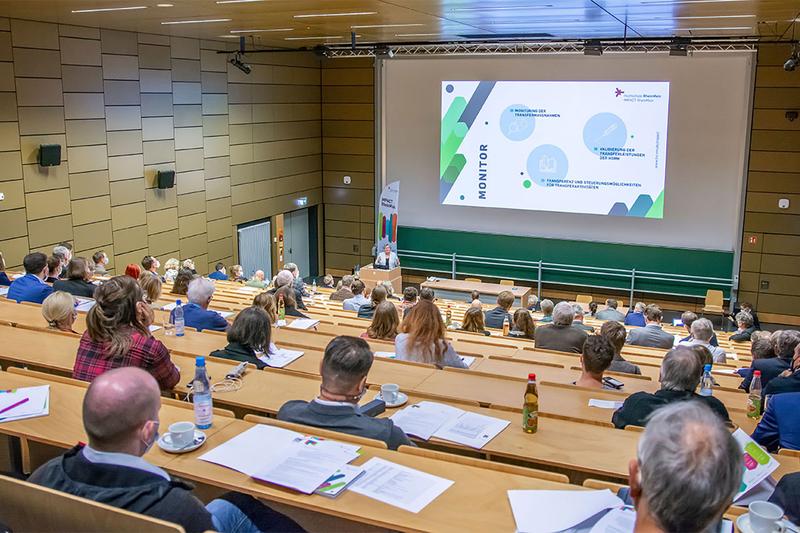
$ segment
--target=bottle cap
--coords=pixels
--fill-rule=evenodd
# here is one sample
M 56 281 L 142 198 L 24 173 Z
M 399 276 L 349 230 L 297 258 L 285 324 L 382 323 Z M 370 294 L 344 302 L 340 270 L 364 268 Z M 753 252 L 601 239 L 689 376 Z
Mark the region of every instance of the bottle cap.
M 531 381 L 535 381 L 536 379 L 536 374 L 534 373 L 530 373 L 528 376 L 528 380 Z
M 199 367 L 205 367 L 205 357 L 203 356 L 197 356 L 196 359 L 196 366 Z
M 182 305 L 181 300 L 179 299 L 177 300 L 176 301 L 176 306 L 178 306 Z
M 754 372 L 754 376 L 759 376 L 761 375 L 761 371 L 759 370 L 755 370 Z
M 712 364 L 705 364 L 704 367 L 704 371 L 706 371 L 707 372 L 711 370 L 712 366 Z

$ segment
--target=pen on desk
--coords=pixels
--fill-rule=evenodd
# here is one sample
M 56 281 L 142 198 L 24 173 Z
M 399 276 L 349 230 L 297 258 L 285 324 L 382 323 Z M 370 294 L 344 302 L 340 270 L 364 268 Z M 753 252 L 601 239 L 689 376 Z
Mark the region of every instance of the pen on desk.
M 2 414 L 25 403 L 29 401 L 29 397 L 28 399 L 27 397 L 23 399 L 1 410 L 0 409 L 0 414 Z

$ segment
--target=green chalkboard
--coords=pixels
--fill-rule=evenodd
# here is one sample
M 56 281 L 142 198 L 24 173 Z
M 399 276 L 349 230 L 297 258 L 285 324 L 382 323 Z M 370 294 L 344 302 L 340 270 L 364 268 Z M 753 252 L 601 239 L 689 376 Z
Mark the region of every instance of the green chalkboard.
M 403 257 L 403 253 L 412 251 L 442 253 L 536 262 L 540 260 L 547 263 L 655 272 L 670 274 L 731 279 L 734 254 L 730 252 L 597 242 L 502 235 L 400 226 L 398 235 L 399 251 L 405 268 L 451 272 L 450 260 L 434 260 Z M 545 272 L 542 282 L 584 286 L 630 289 L 630 277 L 621 277 L 588 275 L 570 272 Z M 698 285 L 677 281 L 659 281 L 636 278 L 636 291 L 680 295 L 704 296 L 707 289 L 721 289 L 729 298 L 729 290 L 716 285 Z M 534 270 L 512 267 L 498 267 L 487 262 L 474 264 L 458 263 L 459 275 L 469 274 L 497 278 L 506 277 L 529 280 L 535 283 L 537 275 Z

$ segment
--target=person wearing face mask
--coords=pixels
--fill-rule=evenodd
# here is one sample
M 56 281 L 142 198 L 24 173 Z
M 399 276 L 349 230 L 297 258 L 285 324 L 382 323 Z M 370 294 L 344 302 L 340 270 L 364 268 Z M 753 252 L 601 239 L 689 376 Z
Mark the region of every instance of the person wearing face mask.
M 111 370 L 98 377 L 89 387 L 83 401 L 83 423 L 89 444 L 80 444 L 38 468 L 27 481 L 105 504 L 178 524 L 188 532 L 216 531 L 231 532 L 272 531 L 303 531 L 293 521 L 275 512 L 248 495 L 228 493 L 204 506 L 192 493 L 193 486 L 170 476 L 167 472 L 151 464 L 143 457 L 158 439 L 160 400 L 159 385 L 149 373 L 137 368 L 128 367 Z
M 366 391 L 367 376 L 373 362 L 373 355 L 367 342 L 360 338 L 345 336 L 338 336 L 327 345 L 320 369 L 322 380 L 319 396 L 311 401 L 296 400 L 285 403 L 278 412 L 277 419 L 384 441 L 393 450 L 402 445 L 412 445 L 407 435 L 388 418 L 374 418 L 360 413 L 356 407 Z
M 109 263 L 109 259 L 106 253 L 101 250 L 92 255 L 92 259 L 94 263 L 94 274 L 98 276 L 103 276 L 107 275 L 106 265 Z

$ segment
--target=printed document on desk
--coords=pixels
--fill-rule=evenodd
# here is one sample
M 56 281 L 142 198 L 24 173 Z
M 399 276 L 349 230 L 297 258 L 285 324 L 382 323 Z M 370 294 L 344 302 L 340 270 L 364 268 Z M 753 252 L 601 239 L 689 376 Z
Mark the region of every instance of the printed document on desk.
M 739 492 L 734 497 L 733 501 L 738 502 L 743 496 L 769 476 L 781 465 L 767 452 L 760 446 L 745 432 L 741 429 L 737 429 L 732 435 L 740 447 L 743 453 L 744 468 L 744 472 Z
M 423 401 L 405 408 L 391 416 L 392 421 L 406 433 L 416 436 L 424 440 L 429 440 L 434 433 L 448 421 L 456 418 L 462 414 L 462 410 L 447 405 L 434 402 Z
M 566 530 L 579 524 L 605 510 L 622 506 L 623 502 L 609 490 L 605 489 L 600 491 L 519 490 L 508 490 L 508 496 L 518 532 L 525 533 L 553 532 Z
M 415 513 L 420 511 L 451 486 L 454 482 L 449 480 L 385 460 L 374 456 L 362 466 L 366 472 L 350 487 L 351 491 L 377 500 L 390 505 Z
M 272 368 L 282 368 L 286 366 L 303 355 L 304 351 L 299 351 L 277 348 L 274 350 L 270 350 L 270 353 L 261 355 L 257 358 Z
M 50 386 L 48 385 L 21 388 L 4 391 L 0 391 L 0 422 L 8 422 L 37 417 L 49 415 L 49 396 Z
M 428 441 L 431 436 L 479 449 L 490 441 L 511 423 L 506 420 L 487 416 L 434 402 L 423 401 L 402 410 L 391 417 L 394 423 L 404 431 Z
M 286 328 L 293 329 L 307 330 L 316 326 L 321 321 L 314 319 L 309 319 L 297 318 L 288 324 Z

